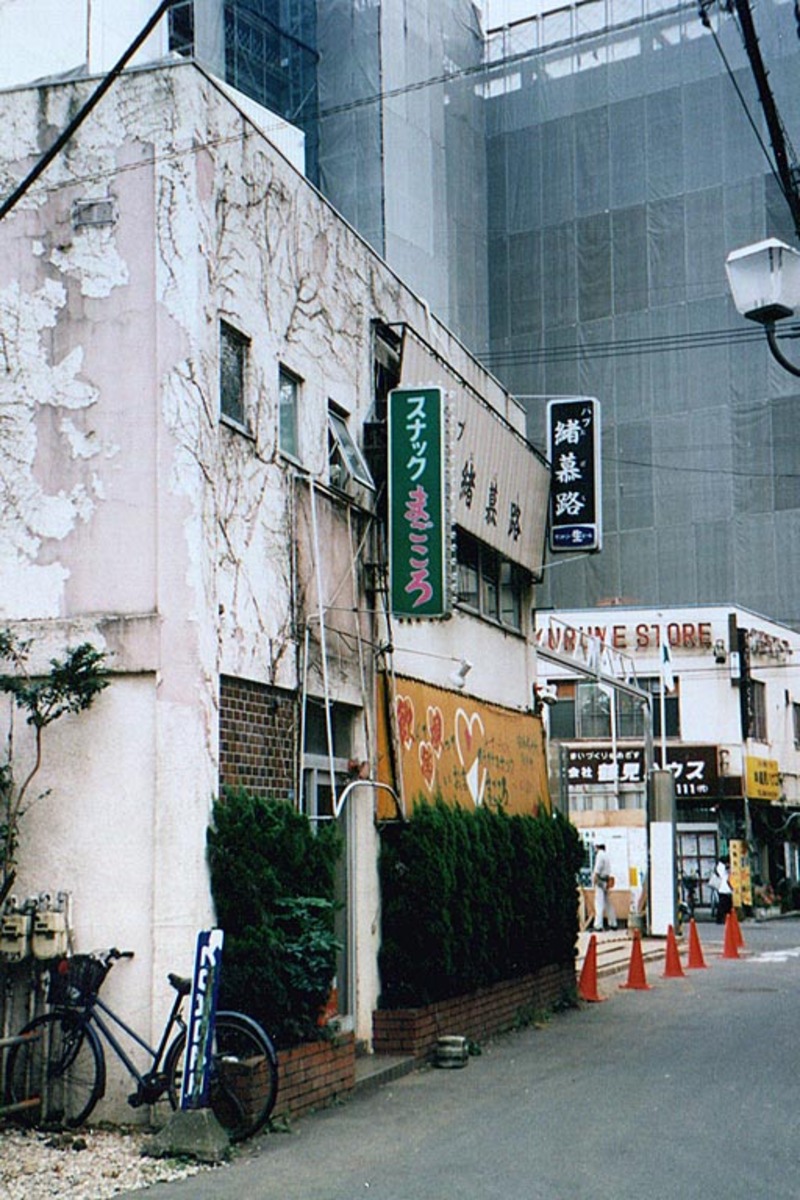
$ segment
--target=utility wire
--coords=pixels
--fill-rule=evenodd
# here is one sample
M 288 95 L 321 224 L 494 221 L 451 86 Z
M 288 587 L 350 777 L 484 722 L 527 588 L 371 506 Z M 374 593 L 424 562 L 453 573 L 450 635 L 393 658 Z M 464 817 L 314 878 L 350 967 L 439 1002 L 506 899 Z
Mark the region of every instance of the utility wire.
M 791 212 L 796 231 L 800 237 L 800 199 L 795 181 L 797 169 L 795 152 L 777 108 L 768 83 L 768 73 L 763 63 L 748 0 L 720 0 L 721 7 L 732 14 L 751 65 L 765 117 L 772 136 L 772 156 L 769 152 L 752 115 L 709 17 L 708 10 L 714 0 L 699 0 L 699 13 L 702 24 L 709 30 L 753 132 Z M 742 25 L 743 19 L 747 24 L 747 30 Z
M 110 88 L 125 66 L 170 8 L 175 4 L 177 0 L 162 0 L 157 9 L 117 62 L 106 75 L 85 103 L 19 185 L 0 206 L 0 221 L 10 212 L 66 145 L 86 118 Z
M 706 29 L 710 32 L 727 74 L 739 100 L 747 120 L 777 182 L 783 193 L 783 185 L 766 143 L 760 132 L 727 56 L 708 14 L 708 0 L 700 0 L 699 9 L 700 20 Z
M 583 344 L 552 345 L 539 348 L 532 347 L 506 350 L 485 350 L 475 354 L 481 361 L 492 367 L 503 367 L 624 357 L 740 344 L 746 341 L 763 342 L 763 335 L 760 329 L 721 329 L 651 337 Z M 793 330 L 800 330 L 800 326 L 793 326 Z

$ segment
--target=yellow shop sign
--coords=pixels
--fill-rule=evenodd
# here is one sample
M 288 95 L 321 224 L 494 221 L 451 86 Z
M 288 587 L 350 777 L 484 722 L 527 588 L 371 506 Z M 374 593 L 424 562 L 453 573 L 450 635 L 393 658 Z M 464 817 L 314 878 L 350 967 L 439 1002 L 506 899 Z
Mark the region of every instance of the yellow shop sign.
M 748 799 L 771 801 L 779 801 L 781 794 L 781 784 L 779 766 L 778 761 L 769 759 L 745 755 L 746 795 Z

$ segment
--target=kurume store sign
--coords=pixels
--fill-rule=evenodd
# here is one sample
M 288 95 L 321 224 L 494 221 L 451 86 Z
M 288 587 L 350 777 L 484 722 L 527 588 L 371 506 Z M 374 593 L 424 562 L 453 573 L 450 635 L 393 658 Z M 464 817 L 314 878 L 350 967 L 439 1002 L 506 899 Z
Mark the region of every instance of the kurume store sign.
M 441 689 L 411 678 L 396 676 L 393 687 L 385 676 L 378 679 L 378 779 L 402 791 L 407 812 L 416 801 L 434 801 L 439 795 L 446 802 L 472 809 L 485 805 L 501 808 L 510 813 L 535 813 L 541 805 L 550 808 L 546 761 L 542 726 L 540 718 Z M 377 792 L 378 818 L 391 819 L 397 815 L 392 801 Z M 389 718 L 394 723 L 395 771 L 389 739 Z

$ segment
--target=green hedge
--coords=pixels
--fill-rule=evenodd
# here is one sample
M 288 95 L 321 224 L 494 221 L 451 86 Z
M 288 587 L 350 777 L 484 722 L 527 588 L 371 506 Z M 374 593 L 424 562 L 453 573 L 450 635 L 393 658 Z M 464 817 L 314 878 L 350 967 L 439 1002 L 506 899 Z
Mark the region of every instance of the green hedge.
M 480 809 L 472 812 L 437 801 L 433 804 L 418 804 L 407 824 L 384 827 L 381 836 L 382 947 L 380 952 L 381 1008 L 413 1007 L 467 992 L 500 980 L 519 977 L 548 964 L 573 960 L 578 931 L 577 874 L 583 856 L 575 827 L 559 815 L 507 815 L 501 810 Z
M 212 824 L 207 836 L 212 892 L 219 924 L 225 935 L 219 1006 L 243 1011 L 257 1018 L 281 1047 L 319 1038 L 318 1015 L 329 994 L 339 946 L 334 935 L 334 879 L 342 842 L 333 824 L 323 824 L 315 834 L 307 818 L 285 801 L 259 799 L 242 790 L 227 790 L 214 806 Z

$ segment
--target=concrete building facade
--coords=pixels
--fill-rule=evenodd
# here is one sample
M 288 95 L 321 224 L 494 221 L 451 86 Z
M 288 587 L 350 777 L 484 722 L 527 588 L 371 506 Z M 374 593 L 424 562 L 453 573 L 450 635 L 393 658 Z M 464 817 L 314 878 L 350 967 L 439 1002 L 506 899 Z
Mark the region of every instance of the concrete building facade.
M 580 830 L 587 850 L 587 879 L 595 843 L 605 841 L 617 883 L 614 899 L 621 918 L 638 902 L 648 872 L 648 765 L 667 765 L 675 776 L 677 875 L 697 878 L 697 902 L 708 907 L 712 898 L 706 884 L 718 854 L 741 852 L 748 872 L 740 903 L 757 908 L 759 893 L 768 888 L 789 897 L 800 876 L 796 822 L 800 811 L 800 699 L 797 695 L 797 657 L 800 646 L 796 632 L 733 605 L 654 609 L 618 606 L 537 614 L 537 645 L 541 652 L 538 675 L 552 687 L 545 707 L 554 796 Z M 593 664 L 621 680 L 632 680 L 652 697 L 652 748 L 648 752 L 641 704 L 593 678 Z M 668 671 L 664 670 L 664 646 L 668 647 Z M 548 660 L 548 649 L 564 661 Z M 590 670 L 570 670 L 570 663 Z
M 0 404 L 4 501 L 0 521 L 0 620 L 35 645 L 35 668 L 85 639 L 107 653 L 112 681 L 91 711 L 53 726 L 40 779 L 44 794 L 24 816 L 17 891 L 70 893 L 77 949 L 114 944 L 136 950 L 136 959 L 108 981 L 123 1010 L 161 1020 L 168 970 L 189 971 L 196 932 L 213 920 L 204 847 L 212 800 L 225 783 L 290 800 L 316 821 L 338 819 L 347 838 L 340 1018 L 367 1044 L 378 993 L 379 906 L 375 815 L 393 819 L 436 790 L 475 806 L 496 795 L 513 810 L 548 802 L 541 723 L 532 713 L 532 579 L 542 566 L 549 472 L 524 438 L 525 413 L 275 147 L 228 90 L 192 62 L 127 71 L 0 226 Z M 443 612 L 440 620 L 393 615 L 386 579 L 387 392 L 399 384 L 443 396 Z M 1 94 L 0 189 L 6 195 L 92 89 L 84 78 L 9 90 Z M 22 760 L 30 747 L 17 720 L 14 751 Z M 488 734 L 510 748 L 493 760 Z M 399 758 L 390 755 L 402 723 Z

